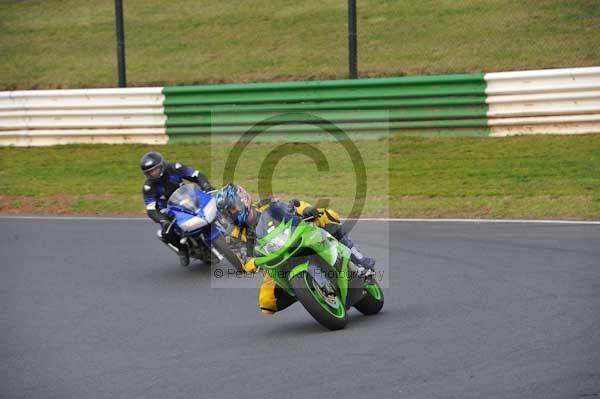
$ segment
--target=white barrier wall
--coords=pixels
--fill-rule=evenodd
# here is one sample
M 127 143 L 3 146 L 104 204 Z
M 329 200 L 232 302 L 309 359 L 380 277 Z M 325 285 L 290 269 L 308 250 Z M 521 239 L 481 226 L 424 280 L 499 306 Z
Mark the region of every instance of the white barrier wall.
M 500 136 L 530 134 L 567 134 L 600 133 L 600 67 L 511 72 L 491 73 L 484 75 L 487 83 L 488 123 L 491 129 L 491 136 Z
M 130 143 L 165 144 L 169 141 L 166 132 L 166 117 L 164 113 L 162 87 L 152 88 L 61 90 L 18 91 L 0 92 L 0 145 L 29 146 L 38 146 L 73 143 L 109 143 L 113 144 Z M 531 134 L 569 134 L 600 133 L 600 67 L 490 73 L 485 75 L 488 110 L 487 121 L 492 136 Z
M 60 90 L 20 91 L 0 92 L 0 145 L 37 146 L 72 143 L 133 143 L 166 144 L 168 140 L 165 130 L 165 116 L 163 110 L 164 97 L 160 88 Z

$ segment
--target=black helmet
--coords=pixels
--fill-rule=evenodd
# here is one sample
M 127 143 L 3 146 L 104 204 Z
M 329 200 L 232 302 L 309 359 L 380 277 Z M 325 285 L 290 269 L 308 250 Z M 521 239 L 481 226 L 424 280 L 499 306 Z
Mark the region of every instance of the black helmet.
M 162 176 L 164 172 L 165 162 L 161 154 L 157 152 L 149 152 L 144 154 L 140 162 L 140 167 L 142 171 L 147 178 L 151 180 L 158 180 Z

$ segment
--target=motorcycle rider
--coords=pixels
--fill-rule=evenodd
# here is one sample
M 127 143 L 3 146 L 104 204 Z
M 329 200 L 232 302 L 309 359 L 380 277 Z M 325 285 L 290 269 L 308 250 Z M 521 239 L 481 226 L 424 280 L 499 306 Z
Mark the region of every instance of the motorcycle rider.
M 217 192 L 217 207 L 220 212 L 235 225 L 230 235 L 246 243 L 246 247 L 242 247 L 243 267 L 244 271 L 252 273 L 257 271 L 253 256 L 254 244 L 256 239 L 255 230 L 261 213 L 271 207 L 280 207 L 284 212 L 304 218 L 312 218 L 311 221 L 328 232 L 339 241 L 351 250 L 351 261 L 364 271 L 374 271 L 375 260 L 362 254 L 354 244 L 341 224 L 337 213 L 331 209 L 322 208 L 318 209 L 303 201 L 293 200 L 286 203 L 269 198 L 263 199 L 254 205 L 251 201 L 251 197 L 243 187 L 230 183 Z M 279 287 L 269 275 L 265 274 L 259 293 L 259 307 L 263 314 L 272 314 L 293 304 L 296 300 Z
M 147 214 L 153 221 L 162 225 L 159 234 L 160 239 L 178 254 L 181 265 L 185 267 L 190 264 L 188 247 L 180 243 L 180 237 L 174 229 L 170 227 L 174 217 L 167 212 L 167 202 L 172 193 L 186 180 L 198 184 L 203 191 L 210 191 L 214 189 L 204 174 L 192 168 L 179 163 L 172 163 L 165 160 L 159 152 L 148 152 L 141 157 L 140 167 L 146 179 L 143 186 L 142 192 Z

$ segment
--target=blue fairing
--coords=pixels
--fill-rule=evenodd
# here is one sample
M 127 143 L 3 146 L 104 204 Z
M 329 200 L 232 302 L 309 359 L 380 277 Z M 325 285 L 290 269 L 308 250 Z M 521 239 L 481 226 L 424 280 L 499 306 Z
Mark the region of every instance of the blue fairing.
M 182 225 L 186 222 L 194 217 L 199 216 L 199 215 L 188 213 L 190 212 L 180 211 L 174 211 L 174 214 L 176 219 L 176 223 L 178 227 Z M 181 231 L 183 236 L 187 236 L 194 235 L 200 232 L 211 225 L 208 225 L 204 227 L 196 230 L 185 232 Z
M 211 242 L 221 234 L 221 232 L 218 228 L 214 228 L 212 229 L 211 229 L 209 237 Z
M 195 188 L 195 189 L 198 201 L 198 205 L 201 210 L 203 210 L 213 197 L 209 194 L 203 191 L 196 187 Z
M 217 215 L 215 199 L 209 194 L 192 185 L 184 185 L 174 192 L 169 199 L 168 208 L 171 214 L 175 217 L 177 228 L 182 236 L 200 236 L 207 246 L 222 232 L 214 225 Z

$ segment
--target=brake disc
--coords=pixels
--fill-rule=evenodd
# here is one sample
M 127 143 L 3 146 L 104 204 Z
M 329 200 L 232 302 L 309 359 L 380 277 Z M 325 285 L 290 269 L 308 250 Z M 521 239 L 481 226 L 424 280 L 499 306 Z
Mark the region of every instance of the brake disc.
M 317 284 L 313 284 L 313 287 L 318 294 L 324 299 L 326 303 L 332 307 L 337 309 L 339 307 L 340 303 L 338 298 L 336 294 L 330 293 L 325 293 Z

